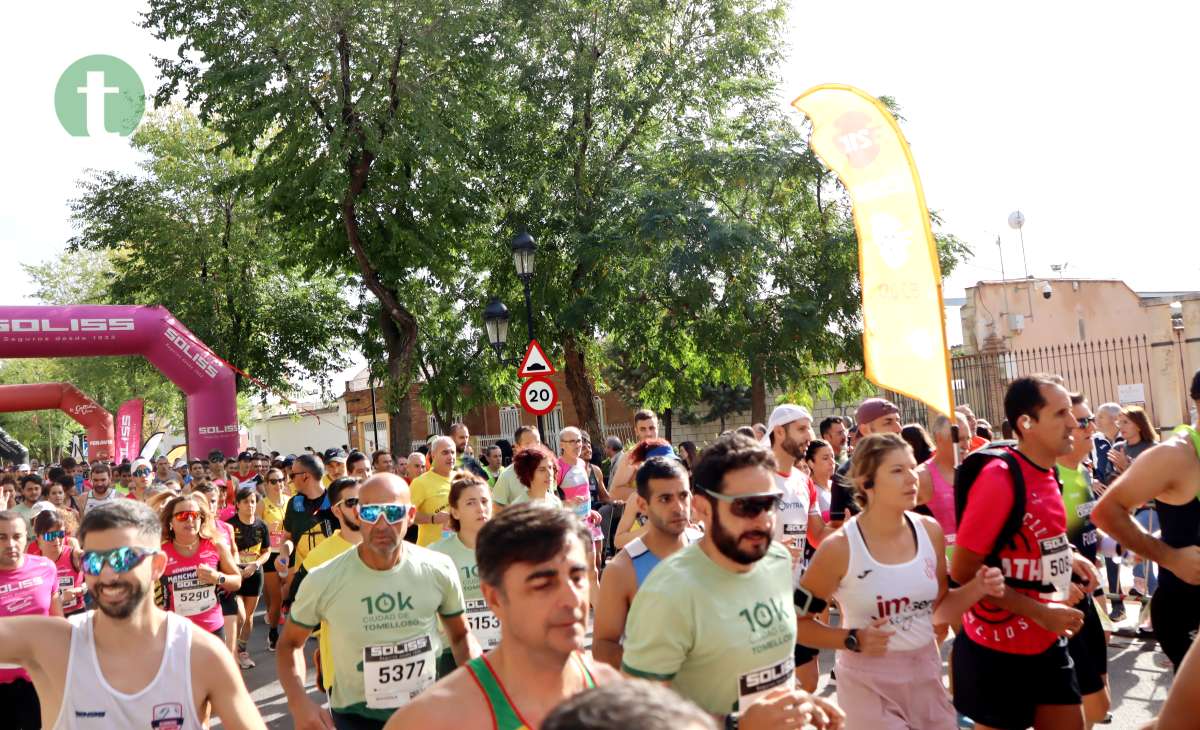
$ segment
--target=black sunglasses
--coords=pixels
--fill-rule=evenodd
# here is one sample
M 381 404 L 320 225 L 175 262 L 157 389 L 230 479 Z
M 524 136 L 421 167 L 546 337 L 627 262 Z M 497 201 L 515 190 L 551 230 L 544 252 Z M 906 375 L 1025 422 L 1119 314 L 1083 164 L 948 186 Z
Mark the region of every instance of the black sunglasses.
M 729 504 L 731 512 L 734 516 L 741 518 L 752 519 L 757 517 L 764 512 L 778 510 L 782 505 L 783 497 L 781 493 L 776 492 L 738 496 L 730 496 L 707 489 L 703 489 L 710 497 Z

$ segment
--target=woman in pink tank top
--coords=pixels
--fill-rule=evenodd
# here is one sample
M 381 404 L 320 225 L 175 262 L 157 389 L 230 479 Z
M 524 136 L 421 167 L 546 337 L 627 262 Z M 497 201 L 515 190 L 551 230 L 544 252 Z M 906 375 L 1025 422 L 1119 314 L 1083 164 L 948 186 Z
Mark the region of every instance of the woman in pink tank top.
M 216 534 L 210 513 L 200 505 L 198 496 L 183 495 L 172 499 L 164 506 L 162 514 L 164 542 L 163 551 L 167 558 L 167 564 L 161 579 L 164 607 L 186 617 L 200 627 L 224 639 L 224 620 L 217 591 L 218 586 L 234 592 L 241 585 L 241 577 L 229 548 L 222 542 L 213 538 Z
M 70 514 L 56 510 L 43 510 L 34 518 L 33 527 L 40 554 L 55 562 L 57 574 L 57 590 L 62 606 L 64 616 L 82 612 L 86 608 L 84 598 L 86 589 L 81 568 L 79 564 L 80 552 L 75 546 L 71 535 L 74 525 L 67 526 L 64 517 Z

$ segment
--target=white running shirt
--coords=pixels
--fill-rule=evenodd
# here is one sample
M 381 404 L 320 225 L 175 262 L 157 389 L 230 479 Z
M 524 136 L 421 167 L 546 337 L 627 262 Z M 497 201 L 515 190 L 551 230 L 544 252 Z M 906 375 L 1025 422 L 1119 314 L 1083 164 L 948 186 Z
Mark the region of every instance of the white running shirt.
M 888 627 L 894 632 L 888 643 L 888 651 L 905 651 L 926 648 L 934 641 L 932 615 L 939 588 L 937 576 L 937 558 L 925 527 L 910 515 L 905 515 L 908 524 L 916 532 L 917 550 L 912 560 L 898 564 L 882 564 L 876 561 L 864 541 L 856 517 L 848 521 L 843 528 L 849 545 L 848 570 L 833 595 L 844 613 L 843 625 L 849 628 L 867 628 L 877 617 L 888 616 Z
M 92 730 L 118 728 L 167 728 L 189 730 L 202 728 L 194 704 L 190 666 L 191 633 L 194 629 L 191 621 L 174 613 L 167 612 L 166 643 L 157 675 L 144 689 L 132 694 L 119 693 L 107 682 L 97 659 L 93 635 L 92 610 L 68 618 L 72 626 L 67 674 L 62 707 L 54 725 L 55 730 Z

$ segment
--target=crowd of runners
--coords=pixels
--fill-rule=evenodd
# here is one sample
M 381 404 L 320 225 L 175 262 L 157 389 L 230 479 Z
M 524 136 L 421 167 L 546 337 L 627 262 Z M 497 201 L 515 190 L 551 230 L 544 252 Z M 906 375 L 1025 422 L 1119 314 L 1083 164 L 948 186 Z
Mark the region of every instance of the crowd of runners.
M 1004 398 L 1004 439 L 992 439 L 970 411 L 935 418 L 926 430 L 903 424 L 897 406 L 879 397 L 862 402 L 853 422 L 835 416 L 817 422 L 801 405 L 778 405 L 765 425 L 719 436 L 703 448 L 661 440 L 653 412 L 636 414 L 636 444 L 605 443 L 603 459 L 580 429 L 564 428 L 552 450 L 534 428 L 520 427 L 511 443 L 474 453 L 462 423 L 408 456 L 331 450 L 288 456 L 250 452 L 187 462 L 18 464 L 0 479 L 0 726 L 16 728 L 200 728 L 215 715 L 228 729 L 265 727 L 239 672 L 253 666 L 250 645 L 272 651 L 294 728 L 692 729 L 947 730 L 960 727 L 1077 730 L 1110 721 L 1106 646 L 1113 619 L 1150 598 L 1138 626 L 1154 638 L 1178 675 L 1156 726 L 1160 730 L 1200 726 L 1200 658 L 1190 651 L 1200 620 L 1200 423 L 1116 441 L 1098 433 L 1090 402 L 1054 375 L 1011 381 Z M 1104 562 L 1128 553 L 1158 584 L 1126 596 Z M 815 695 L 823 668 L 837 685 L 835 702 Z M 1134 434 L 1138 411 L 1117 408 L 1121 434 Z M 817 666 L 822 649 L 837 651 L 833 668 Z M 1200 371 L 1189 396 L 1200 409 Z

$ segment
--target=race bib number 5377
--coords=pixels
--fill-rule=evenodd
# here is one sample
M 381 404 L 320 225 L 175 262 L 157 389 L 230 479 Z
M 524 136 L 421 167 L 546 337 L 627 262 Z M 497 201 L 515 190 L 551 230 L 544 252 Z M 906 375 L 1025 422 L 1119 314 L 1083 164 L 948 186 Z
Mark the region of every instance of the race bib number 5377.
M 364 648 L 363 665 L 364 688 L 368 707 L 374 709 L 394 709 L 405 705 L 436 680 L 436 664 L 431 639 L 427 634 L 398 643 L 368 646 Z

